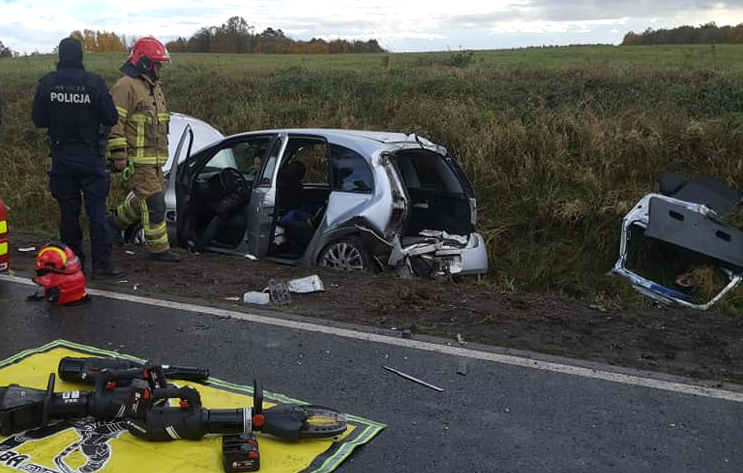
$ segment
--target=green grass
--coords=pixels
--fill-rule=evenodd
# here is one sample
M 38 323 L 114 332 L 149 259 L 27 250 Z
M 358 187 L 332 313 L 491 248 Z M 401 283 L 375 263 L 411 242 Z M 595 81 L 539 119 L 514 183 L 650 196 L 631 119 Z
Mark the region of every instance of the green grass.
M 653 189 L 655 179 L 665 170 L 676 170 L 690 177 L 703 173 L 743 189 L 743 45 L 705 46 L 584 46 L 491 51 L 394 54 L 318 55 L 243 55 L 173 54 L 173 63 L 164 71 L 163 86 L 171 109 L 205 119 L 226 134 L 252 129 L 287 127 L 334 127 L 417 132 L 443 145 L 459 157 L 475 185 L 479 210 L 478 227 L 488 241 L 491 270 L 488 281 L 501 288 L 553 292 L 584 297 L 628 297 L 627 285 L 605 275 L 616 259 L 621 216 L 643 195 Z M 0 59 L 0 96 L 3 102 L 3 135 L 0 147 L 0 194 L 12 207 L 11 217 L 14 228 L 55 228 L 57 207 L 46 191 L 47 145 L 43 131 L 34 129 L 29 116 L 37 79 L 54 68 L 56 57 Z M 88 69 L 100 74 L 112 85 L 125 54 L 91 54 L 85 57 Z M 723 308 L 734 308 L 743 301 L 739 295 Z

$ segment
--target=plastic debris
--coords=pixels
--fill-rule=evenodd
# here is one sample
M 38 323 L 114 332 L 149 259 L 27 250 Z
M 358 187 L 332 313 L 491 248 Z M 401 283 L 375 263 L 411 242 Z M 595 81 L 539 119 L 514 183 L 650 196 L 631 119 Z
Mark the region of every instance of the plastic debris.
M 18 248 L 18 251 L 21 252 L 31 252 L 36 250 L 36 247 L 32 246 L 30 247 L 26 247 Z
M 309 293 L 313 292 L 324 291 L 324 286 L 318 275 L 307 276 L 307 277 L 290 280 L 287 284 L 290 292 L 297 293 Z
M 461 375 L 466 376 L 467 372 L 467 365 L 466 361 L 460 361 L 458 364 L 457 373 Z
M 269 303 L 271 297 L 269 293 L 265 292 L 250 291 L 243 294 L 243 302 L 247 304 L 247 303 L 264 305 Z

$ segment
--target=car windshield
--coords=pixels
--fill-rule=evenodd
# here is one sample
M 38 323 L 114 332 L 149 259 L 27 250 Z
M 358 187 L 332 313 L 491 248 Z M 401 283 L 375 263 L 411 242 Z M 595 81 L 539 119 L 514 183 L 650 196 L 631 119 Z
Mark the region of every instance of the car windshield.
M 226 168 L 237 168 L 235 157 L 232 148 L 224 148 L 216 153 L 209 161 L 202 172 L 217 171 Z

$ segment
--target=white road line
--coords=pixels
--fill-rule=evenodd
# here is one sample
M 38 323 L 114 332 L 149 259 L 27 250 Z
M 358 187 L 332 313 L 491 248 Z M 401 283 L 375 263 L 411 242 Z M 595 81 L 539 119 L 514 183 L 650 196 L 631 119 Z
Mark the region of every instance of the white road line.
M 260 315 L 205 306 L 157 299 L 127 294 L 88 288 L 87 292 L 92 295 L 152 306 L 231 318 L 264 324 L 333 335 L 346 338 L 380 343 L 414 349 L 511 365 L 631 385 L 743 403 L 743 393 L 688 384 L 659 380 L 556 363 L 509 355 L 499 354 L 388 336 L 278 318 L 273 318 Z M 29 285 L 35 284 L 28 279 L 4 275 L 0 275 L 0 280 Z

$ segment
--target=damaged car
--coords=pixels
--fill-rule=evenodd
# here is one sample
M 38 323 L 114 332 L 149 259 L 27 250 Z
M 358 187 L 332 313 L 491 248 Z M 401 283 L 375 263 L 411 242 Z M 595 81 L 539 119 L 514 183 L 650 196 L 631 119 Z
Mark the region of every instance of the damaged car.
M 248 132 L 221 138 L 194 152 L 195 130 L 187 120 L 181 120 L 182 134 L 176 142 L 172 141 L 177 131 L 171 130 L 171 146 L 175 147 L 166 172 L 166 217 L 171 241 L 185 248 L 202 237 L 210 222 L 219 216 L 219 202 L 239 189 L 249 189 L 248 203 L 239 211 L 245 228 L 224 227 L 203 247 L 205 251 L 235 254 L 259 259 L 266 258 L 285 264 L 365 271 L 392 268 L 402 275 L 426 277 L 480 274 L 488 270 L 487 248 L 483 237 L 476 232 L 477 210 L 473 187 L 458 162 L 442 147 L 414 134 L 330 129 L 283 129 Z
M 743 233 L 727 221 L 739 208 L 742 196 L 740 192 L 703 175 L 687 182 L 680 174 L 671 172 L 663 175 L 658 181 L 659 192 L 646 195 L 635 205 L 623 219 L 619 258 L 612 270 L 614 274 L 627 278 L 637 292 L 658 302 L 706 310 L 737 285 L 743 277 Z

